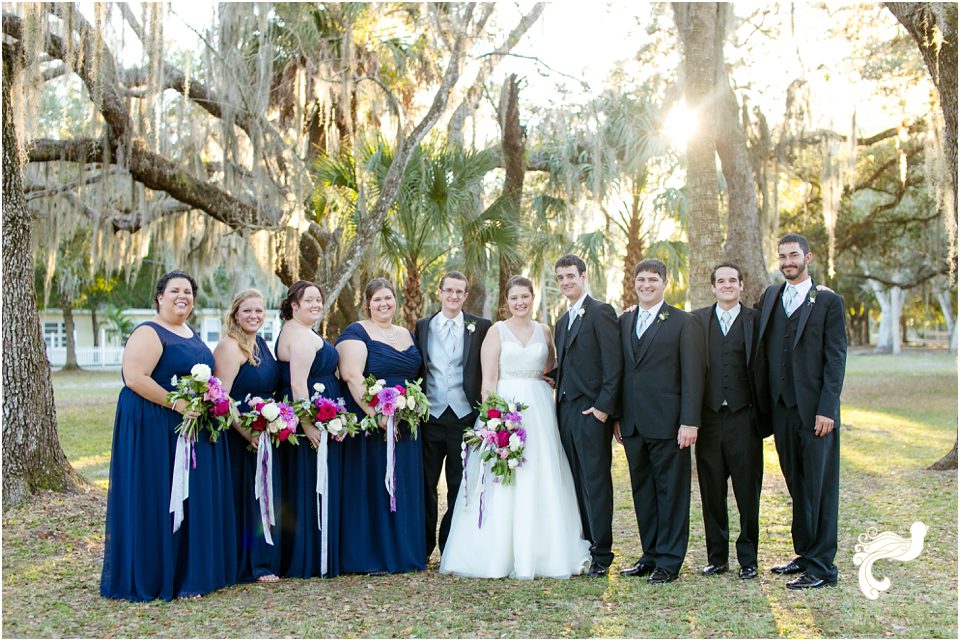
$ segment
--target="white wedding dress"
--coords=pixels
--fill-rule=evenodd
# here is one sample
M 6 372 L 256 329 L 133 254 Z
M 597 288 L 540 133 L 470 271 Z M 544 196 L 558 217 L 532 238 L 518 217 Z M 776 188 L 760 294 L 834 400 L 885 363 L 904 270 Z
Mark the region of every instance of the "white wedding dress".
M 489 472 L 484 484 L 480 456 L 468 456 L 465 480 L 456 501 L 449 536 L 442 554 L 440 572 L 470 577 L 531 579 L 535 577 L 565 578 L 585 572 L 590 564 L 589 542 L 583 539 L 572 474 L 559 438 L 553 390 L 541 379 L 548 353 L 542 326 L 537 323 L 528 345 L 523 346 L 503 322 L 494 324 L 500 334 L 501 346 L 497 392 L 501 397 L 526 404 L 528 408 L 522 413 L 526 439 L 523 464 L 515 470 L 513 483 L 507 486 L 494 482 L 495 476 Z M 482 525 L 478 528 L 482 495 Z

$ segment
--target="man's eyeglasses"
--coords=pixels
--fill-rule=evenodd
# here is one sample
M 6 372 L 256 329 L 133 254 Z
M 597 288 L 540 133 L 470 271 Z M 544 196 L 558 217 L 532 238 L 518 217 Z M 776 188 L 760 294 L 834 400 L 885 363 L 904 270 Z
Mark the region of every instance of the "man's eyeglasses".
M 466 295 L 466 291 L 461 289 L 456 289 L 446 288 L 441 290 L 441 293 L 445 295 L 450 296 L 462 297 Z

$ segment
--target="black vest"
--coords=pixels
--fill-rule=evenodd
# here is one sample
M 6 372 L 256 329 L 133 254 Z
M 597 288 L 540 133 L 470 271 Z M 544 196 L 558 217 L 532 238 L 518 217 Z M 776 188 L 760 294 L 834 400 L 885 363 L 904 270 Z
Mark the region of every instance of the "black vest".
M 771 396 L 774 402 L 782 398 L 785 407 L 793 407 L 797 405 L 795 384 L 792 365 L 793 349 L 802 305 L 797 306 L 792 315 L 788 318 L 781 302 L 777 301 L 772 315 L 771 324 L 767 334 L 767 351 L 770 365 L 768 369 L 768 377 Z
M 751 404 L 752 400 L 745 351 L 743 313 L 739 314 L 731 326 L 726 336 L 722 333 L 716 313 L 712 313 L 709 325 L 709 365 L 707 371 L 707 382 L 704 398 L 704 405 L 715 411 L 719 411 L 725 400 L 730 411 L 736 411 Z

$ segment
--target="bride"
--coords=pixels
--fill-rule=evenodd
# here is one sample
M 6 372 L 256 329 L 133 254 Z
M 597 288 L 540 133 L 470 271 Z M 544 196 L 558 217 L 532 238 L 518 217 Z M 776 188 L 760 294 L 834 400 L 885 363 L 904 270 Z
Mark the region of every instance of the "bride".
M 484 340 L 481 350 L 483 398 L 494 390 L 502 397 L 529 406 L 522 414 L 526 438 L 523 464 L 516 468 L 512 485 L 497 484 L 491 474 L 484 486 L 480 456 L 469 456 L 465 471 L 466 480 L 456 501 L 449 536 L 441 557 L 440 572 L 470 577 L 531 579 L 535 577 L 565 578 L 585 572 L 590 564 L 589 542 L 582 538 L 581 524 L 571 472 L 560 442 L 552 389 L 541 377 L 555 362 L 554 344 L 548 327 L 531 319 L 534 297 L 532 281 L 514 275 L 506 284 L 509 319 L 495 324 Z

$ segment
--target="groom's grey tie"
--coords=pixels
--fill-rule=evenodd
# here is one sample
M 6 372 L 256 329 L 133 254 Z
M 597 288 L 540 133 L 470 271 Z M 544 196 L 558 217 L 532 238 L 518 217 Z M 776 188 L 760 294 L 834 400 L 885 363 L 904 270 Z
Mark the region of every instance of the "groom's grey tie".
M 567 330 L 571 329 L 576 319 L 577 313 L 577 308 L 573 307 L 568 310 L 568 321 Z
M 444 324 L 444 337 L 443 335 L 444 347 L 448 354 L 452 357 L 456 349 L 455 336 L 455 328 L 456 324 L 453 319 L 447 319 Z
M 724 336 L 726 336 L 729 330 L 730 326 L 730 312 L 725 310 L 721 315 L 720 319 L 721 329 Z
M 641 338 L 643 334 L 647 327 L 647 323 L 651 315 L 649 311 L 644 310 L 640 312 L 636 330 L 637 338 Z

